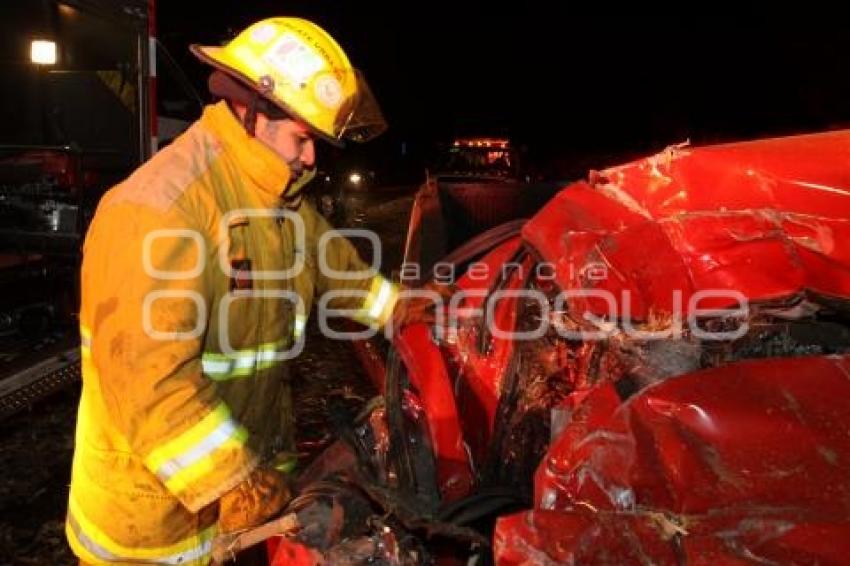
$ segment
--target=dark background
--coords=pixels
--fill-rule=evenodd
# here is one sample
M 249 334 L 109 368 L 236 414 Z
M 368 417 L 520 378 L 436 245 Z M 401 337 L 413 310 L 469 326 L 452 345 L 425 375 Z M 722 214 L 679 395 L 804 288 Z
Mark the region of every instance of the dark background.
M 698 144 L 847 127 L 850 122 L 849 37 L 846 14 L 811 3 L 793 3 L 783 8 L 773 4 L 644 4 L 630 8 L 614 2 L 592 4 L 535 2 L 402 2 L 386 5 L 375 2 L 247 0 L 237 3 L 159 0 L 158 34 L 198 85 L 202 85 L 207 71 L 188 55 L 186 47 L 191 42 L 219 44 L 255 20 L 274 15 L 294 15 L 313 20 L 331 32 L 367 76 L 392 128 L 372 152 L 386 152 L 423 150 L 457 135 L 508 135 L 552 172 L 569 175 L 588 164 L 602 166 L 689 139 Z

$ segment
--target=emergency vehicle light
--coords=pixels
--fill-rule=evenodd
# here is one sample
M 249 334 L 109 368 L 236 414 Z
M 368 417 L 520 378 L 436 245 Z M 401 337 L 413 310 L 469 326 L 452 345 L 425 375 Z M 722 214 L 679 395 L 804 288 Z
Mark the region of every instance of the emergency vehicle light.
M 33 40 L 31 43 L 31 61 L 36 64 L 51 65 L 55 64 L 57 60 L 57 47 L 55 41 L 43 40 Z

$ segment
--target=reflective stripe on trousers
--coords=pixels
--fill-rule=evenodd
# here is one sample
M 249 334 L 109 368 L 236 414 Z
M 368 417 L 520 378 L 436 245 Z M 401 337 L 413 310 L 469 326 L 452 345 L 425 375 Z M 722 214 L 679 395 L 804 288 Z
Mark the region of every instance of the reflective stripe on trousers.
M 72 496 L 69 503 L 69 508 L 66 524 L 66 533 L 73 549 L 87 563 L 134 562 L 152 564 L 199 565 L 208 563 L 211 557 L 212 543 L 216 533 L 215 526 L 210 527 L 196 537 L 164 547 L 148 548 L 126 547 L 114 541 L 86 519 Z

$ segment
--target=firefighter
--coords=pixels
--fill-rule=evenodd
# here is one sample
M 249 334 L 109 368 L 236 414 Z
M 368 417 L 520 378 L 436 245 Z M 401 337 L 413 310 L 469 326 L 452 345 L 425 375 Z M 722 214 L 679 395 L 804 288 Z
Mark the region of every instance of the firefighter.
M 379 275 L 372 276 L 348 240 L 334 235 L 325 219 L 300 197 L 315 170 L 315 139 L 339 145 L 346 139 L 365 141 L 386 127 L 369 90 L 340 47 L 323 29 L 301 18 L 271 18 L 252 25 L 223 47 L 191 46 L 194 54 L 213 68 L 209 89 L 223 100 L 208 107 L 190 129 L 102 198 L 84 245 L 80 322 L 83 375 L 66 531 L 72 549 L 83 563 L 208 563 L 214 537 L 259 524 L 279 512 L 290 497 L 285 472 L 292 467 L 294 422 L 287 363 L 297 349 L 311 304 L 327 291 L 337 293 L 328 303 L 364 323 L 380 328 L 394 313 L 399 325 L 422 316 L 423 306 L 397 301 L 398 289 Z

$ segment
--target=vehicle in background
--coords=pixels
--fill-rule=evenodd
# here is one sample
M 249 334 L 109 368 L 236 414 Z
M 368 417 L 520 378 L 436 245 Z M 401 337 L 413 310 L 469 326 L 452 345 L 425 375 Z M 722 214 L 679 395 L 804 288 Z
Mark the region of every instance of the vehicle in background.
M 531 218 L 563 185 L 558 181 L 540 181 L 530 182 L 524 172 L 520 153 L 507 138 L 467 137 L 455 139 L 451 144 L 441 146 L 429 166 L 425 181 L 415 198 L 404 254 L 406 264 L 415 266 L 415 270 L 407 270 L 415 281 L 432 275 L 438 260 L 473 238 L 505 223 Z
M 455 139 L 448 147 L 442 147 L 429 169 L 429 177 L 434 177 L 449 183 L 452 179 L 488 181 L 523 181 L 520 154 L 507 138 L 468 137 Z
M 147 0 L 46 0 L 35 2 L 8 2 L 0 11 L 0 47 L 5 56 L 0 64 L 0 211 L 0 354 L 6 359 L 32 357 L 35 364 L 53 349 L 37 347 L 28 341 L 59 334 L 61 347 L 72 347 L 76 339 L 75 316 L 79 300 L 78 283 L 83 237 L 102 194 L 190 125 L 200 115 L 203 102 L 155 36 L 155 2 Z

